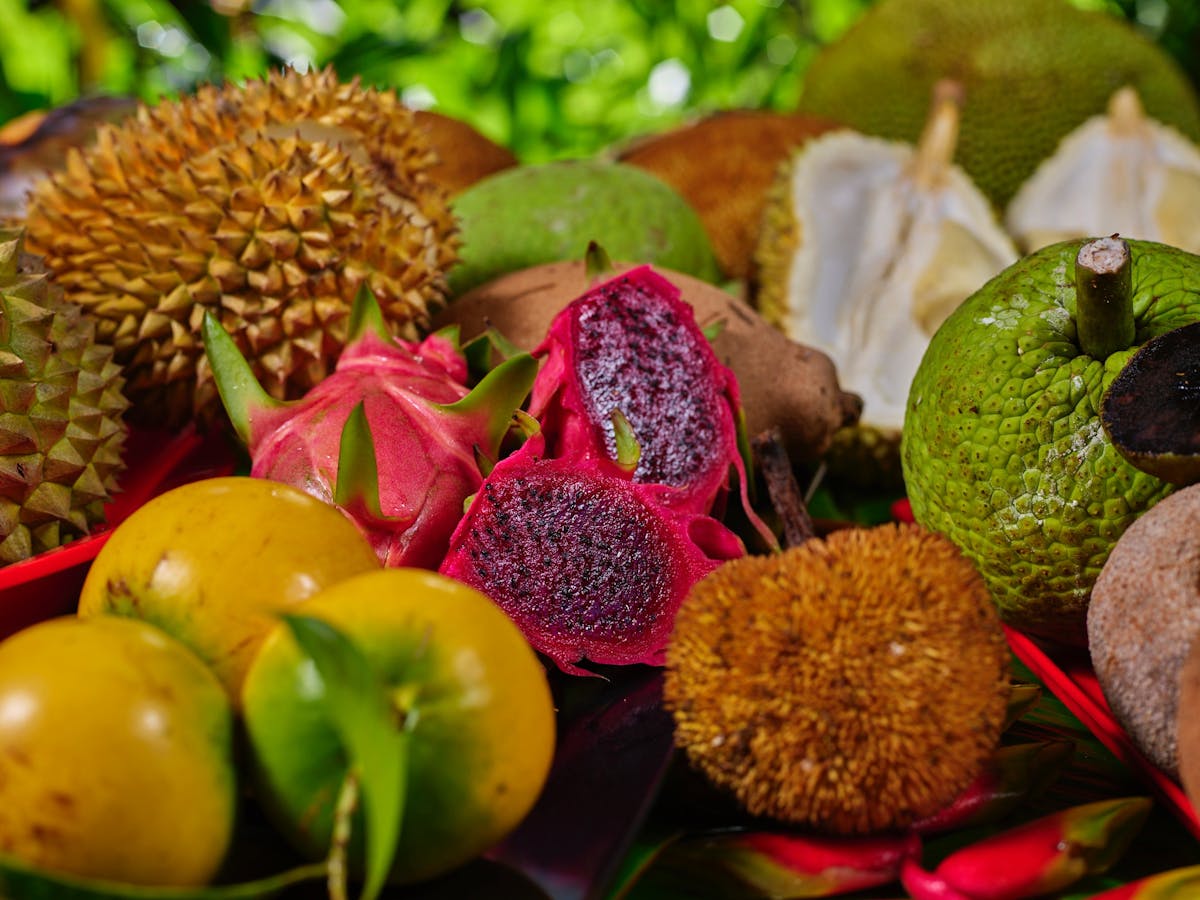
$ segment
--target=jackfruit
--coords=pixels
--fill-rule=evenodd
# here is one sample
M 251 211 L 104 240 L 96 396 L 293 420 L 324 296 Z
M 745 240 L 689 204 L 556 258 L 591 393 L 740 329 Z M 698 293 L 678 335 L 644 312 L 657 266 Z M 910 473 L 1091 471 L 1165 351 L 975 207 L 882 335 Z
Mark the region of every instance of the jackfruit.
M 1151 117 L 1174 127 L 1191 140 L 1200 140 L 1200 102 L 1183 72 L 1165 52 L 1117 17 L 1100 11 L 1083 11 L 1062 0 L 1012 0 L 970 3 L 957 0 L 879 0 L 842 37 L 819 52 L 806 73 L 799 110 L 833 117 L 864 133 L 913 142 L 921 130 L 931 86 L 941 78 L 957 79 L 966 91 L 957 161 L 1001 211 L 1040 161 L 1051 155 L 1062 137 L 1092 115 L 1102 114 L 1111 95 L 1126 84 L 1136 89 Z
M 144 107 L 118 125 L 100 127 L 94 146 L 69 152 L 66 168 L 37 183 L 28 199 L 27 222 L 30 248 L 41 254 L 69 300 L 96 314 L 100 340 L 111 343 L 126 374 L 131 418 L 174 424 L 219 412 L 217 393 L 203 356 L 200 329 L 205 310 L 212 310 L 246 356 L 264 387 L 279 400 L 301 396 L 330 371 L 344 344 L 352 301 L 364 282 L 374 292 L 394 333 L 416 339 L 443 298 L 446 270 L 456 256 L 455 225 L 445 190 L 428 176 L 435 159 L 427 138 L 394 92 L 366 89 L 327 70 L 315 73 L 280 72 L 240 85 L 206 86 L 189 96 Z
M 960 302 L 1017 258 L 1017 250 L 1000 226 L 989 203 L 960 168 L 952 164 L 958 119 L 958 92 L 953 83 L 939 83 L 926 131 L 917 147 L 844 130 L 814 138 L 793 155 L 773 186 L 758 250 L 759 283 L 755 301 L 765 317 L 794 340 L 820 349 L 833 359 L 843 386 L 863 398 L 860 423 L 838 433 L 828 457 L 831 466 L 853 472 L 874 471 L 886 485 L 899 481 L 898 449 L 909 385 L 932 334 Z
M 1113 95 L 1106 114 L 1091 118 L 1064 138 L 1054 155 L 1044 161 L 1016 195 L 1005 213 L 1006 228 L 1026 253 L 1063 240 L 1118 233 L 1123 237 L 1161 242 L 1194 253 L 1200 253 L 1200 147 L 1171 128 L 1146 117 L 1135 89 L 1124 87 Z

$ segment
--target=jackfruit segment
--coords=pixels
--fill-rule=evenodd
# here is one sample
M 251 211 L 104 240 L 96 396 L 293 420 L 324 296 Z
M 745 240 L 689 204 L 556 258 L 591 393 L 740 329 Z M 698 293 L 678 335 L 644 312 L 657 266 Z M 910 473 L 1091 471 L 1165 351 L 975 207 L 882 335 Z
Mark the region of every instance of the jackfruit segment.
M 1127 238 L 1152 240 L 1200 253 L 1200 148 L 1177 131 L 1147 116 L 1135 88 L 1126 86 L 1113 94 L 1105 114 L 1093 117 L 1065 137 L 1054 154 L 1043 162 L 1016 194 L 1005 215 L 1007 229 L 1027 253 L 1062 240 L 1117 233 Z
M 909 386 L 932 333 L 961 301 L 1017 258 L 1016 248 L 997 223 L 989 203 L 952 161 L 958 106 L 953 97 L 940 98 L 918 148 L 846 131 L 815 138 L 793 157 L 784 190 L 774 192 L 773 203 L 782 205 L 770 217 L 759 252 L 762 279 L 758 301 L 763 313 L 795 340 L 820 348 L 834 359 L 842 384 L 864 398 L 862 425 L 899 435 Z

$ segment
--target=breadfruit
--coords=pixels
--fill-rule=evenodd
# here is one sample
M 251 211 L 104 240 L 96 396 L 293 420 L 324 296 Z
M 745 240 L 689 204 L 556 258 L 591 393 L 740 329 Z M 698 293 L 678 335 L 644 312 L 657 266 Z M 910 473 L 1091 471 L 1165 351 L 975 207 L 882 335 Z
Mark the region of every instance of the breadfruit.
M 113 360 L 112 348 L 94 341 L 95 323 L 76 307 L 64 303 L 37 258 L 23 252 L 23 234 L 18 228 L 0 230 L 0 564 L 7 566 L 86 534 L 103 519 L 104 506 L 116 489 L 116 478 L 123 468 L 123 449 L 126 436 L 123 414 L 127 406 L 120 367 Z
M 969 3 L 952 0 L 882 0 L 872 6 L 841 38 L 820 51 L 807 71 L 798 107 L 801 112 L 830 116 L 865 133 L 912 142 L 920 132 L 931 87 L 941 78 L 956 78 L 966 90 L 958 162 L 1000 210 L 1041 161 L 1052 153 L 1061 138 L 1089 117 L 1103 112 L 1111 94 L 1126 84 L 1136 89 L 1151 117 L 1172 126 L 1193 140 L 1200 139 L 1200 104 L 1184 73 L 1164 51 L 1122 20 L 1105 12 L 1081 10 L 1063 0 L 1015 0 Z
M 445 270 L 455 257 L 454 224 L 445 191 L 428 176 L 435 159 L 427 140 L 395 94 L 341 82 L 328 70 L 312 74 L 281 72 L 240 85 L 206 86 L 190 96 L 145 107 L 118 125 L 100 127 L 94 147 L 71 152 L 65 169 L 38 183 L 29 198 L 27 218 L 30 247 L 41 253 L 69 299 L 96 314 L 100 340 L 112 343 L 127 375 L 132 417 L 175 424 L 219 410 L 215 387 L 203 361 L 200 330 L 204 312 L 210 309 L 237 343 L 267 391 L 282 400 L 300 396 L 329 372 L 344 343 L 352 300 L 364 282 L 374 292 L 393 331 L 415 339 L 442 298 Z

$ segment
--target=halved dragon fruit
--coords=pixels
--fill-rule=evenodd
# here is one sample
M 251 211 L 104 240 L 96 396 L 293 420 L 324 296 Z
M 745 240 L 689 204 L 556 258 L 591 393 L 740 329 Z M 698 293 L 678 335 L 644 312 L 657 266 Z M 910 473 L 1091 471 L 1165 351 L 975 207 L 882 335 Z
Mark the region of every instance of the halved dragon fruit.
M 202 331 L 208 361 L 225 407 L 237 433 L 250 451 L 252 476 L 289 483 L 341 508 L 359 527 L 386 566 L 412 566 L 434 569 L 441 563 L 467 498 L 481 487 L 484 471 L 494 461 L 517 408 L 527 396 L 538 364 L 528 353 L 515 356 L 495 368 L 472 390 L 467 389 L 467 364 L 455 340 L 437 332 L 418 344 L 391 337 L 374 297 L 364 288 L 352 307 L 348 341 L 334 372 L 295 402 L 272 399 L 260 386 L 232 340 L 211 313 L 206 315 Z
M 540 457 L 541 435 L 535 435 L 517 452 L 500 462 L 486 479 L 455 532 L 441 572 L 483 591 L 520 627 L 530 644 L 570 674 L 591 674 L 573 664 L 584 658 L 598 664 L 661 664 L 676 612 L 693 584 L 724 561 L 744 555 L 743 543 L 719 521 L 707 515 L 661 505 L 654 487 L 634 482 L 604 466 Z
M 745 509 L 770 543 L 774 540 L 750 509 L 745 464 L 739 444 L 740 400 L 736 377 L 715 354 L 678 288 L 646 265 L 604 281 L 569 304 L 554 318 L 542 343 L 532 352 L 545 360 L 533 386 L 529 413 L 540 422 L 546 438 L 547 456 L 582 463 L 601 459 L 630 471 L 633 482 L 646 486 L 660 501 L 684 510 L 708 514 L 727 492 L 731 467 L 738 474 Z

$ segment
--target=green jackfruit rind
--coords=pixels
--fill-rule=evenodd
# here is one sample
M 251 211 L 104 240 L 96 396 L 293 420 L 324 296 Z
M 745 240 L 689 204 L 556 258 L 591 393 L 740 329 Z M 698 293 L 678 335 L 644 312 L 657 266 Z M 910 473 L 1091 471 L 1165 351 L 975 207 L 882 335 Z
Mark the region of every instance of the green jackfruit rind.
M 927 116 L 933 86 L 941 77 L 959 80 L 965 92 L 956 160 L 998 208 L 1003 208 L 1040 161 L 1052 154 L 1061 138 L 1089 117 L 1103 113 L 1111 94 L 1128 83 L 1136 88 L 1149 116 L 1174 127 L 1193 140 L 1200 140 L 1200 101 L 1176 61 L 1124 21 L 1108 13 L 1080 10 L 1061 0 L 1005 0 L 1001 2 L 962 2 L 958 0 L 880 0 L 840 39 L 821 50 L 807 71 L 798 110 L 832 117 L 865 133 L 915 143 Z
M 901 466 L 916 521 L 952 539 L 979 568 L 1005 620 L 1016 627 L 1066 643 L 1084 644 L 1086 608 L 1092 586 L 1119 535 L 1143 512 L 1171 491 L 1173 487 L 1129 465 L 1106 438 L 1098 412 L 1103 393 L 1139 345 L 1153 337 L 1200 318 L 1200 256 L 1151 242 L 1132 241 L 1136 345 L 1100 361 L 1083 354 L 1076 343 L 1073 265 L 1081 240 L 1051 245 L 1015 263 L 966 300 L 936 331 L 918 369 L 909 394 L 901 446 Z
M 715 254 L 700 216 L 691 205 L 666 182 L 632 165 L 596 160 L 573 160 L 510 168 L 479 181 L 453 199 L 452 208 L 459 221 L 462 244 L 458 262 L 448 273 L 448 283 L 455 296 L 500 275 L 548 262 L 583 258 L 590 240 L 596 240 L 613 259 L 627 259 L 657 265 L 715 283 L 720 277 Z

